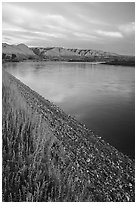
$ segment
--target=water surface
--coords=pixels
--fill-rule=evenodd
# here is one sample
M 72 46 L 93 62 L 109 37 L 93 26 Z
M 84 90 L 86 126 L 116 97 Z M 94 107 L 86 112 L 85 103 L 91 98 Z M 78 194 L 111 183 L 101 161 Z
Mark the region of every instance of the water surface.
M 86 124 L 86 126 L 100 135 L 108 142 L 122 152 L 128 155 L 132 158 L 134 158 L 135 146 L 134 148 L 135 140 L 135 98 L 134 100 L 135 92 L 135 71 L 134 67 L 130 67 L 106 65 L 101 64 L 95 65 L 88 63 L 78 63 L 56 62 L 22 62 L 20 63 L 8 63 L 3 65 L 5 69 L 26 84 L 43 96 L 61 107 L 65 112 L 74 116 L 80 121 Z

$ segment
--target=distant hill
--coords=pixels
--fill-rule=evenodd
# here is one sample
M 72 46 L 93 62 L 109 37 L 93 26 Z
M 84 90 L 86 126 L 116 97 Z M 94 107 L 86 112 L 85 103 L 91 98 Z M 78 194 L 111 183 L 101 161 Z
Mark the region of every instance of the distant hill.
M 44 59 L 55 60 L 63 60 L 78 59 L 79 55 L 78 55 L 72 51 L 71 50 L 60 47 L 53 47 L 45 48 L 37 47 L 33 47 L 35 48 L 31 48 L 35 54 L 39 56 Z
M 24 44 L 14 45 L 9 45 L 3 42 L 2 47 L 2 57 L 3 61 L 14 61 L 29 60 L 33 59 L 42 60 L 47 61 L 45 60 L 54 61 L 58 61 L 81 62 L 100 62 L 108 64 L 117 65 L 131 66 L 135 66 L 135 58 L 134 56 L 130 56 L 120 55 L 115 53 L 107 52 L 101 50 L 87 49 L 72 49 L 60 47 L 29 47 Z
M 35 54 L 29 47 L 24 44 L 15 45 L 11 45 L 4 43 L 2 43 L 2 56 L 3 60 L 7 60 L 8 62 L 8 60 L 17 61 L 28 59 L 34 59 L 39 57 L 36 55 Z
M 73 61 L 90 62 L 102 62 L 108 64 L 133 66 L 135 65 L 135 58 L 134 56 L 130 56 L 120 55 L 115 53 L 107 52 L 99 50 L 87 49 L 71 49 L 59 47 L 52 47 L 46 48 L 38 47 L 35 47 L 31 48 L 35 54 L 39 56 L 41 59 L 48 60 L 55 60 L 68 61 L 75 62 Z
M 31 48 L 35 54 L 36 54 L 44 58 L 48 58 L 52 59 L 56 58 L 74 60 L 84 60 L 96 61 L 96 57 L 99 61 L 99 59 L 104 59 L 111 56 L 118 56 L 118 54 L 107 52 L 94 50 L 92 49 L 71 49 L 59 47 L 44 48 L 38 47 L 33 47 L 35 48 Z

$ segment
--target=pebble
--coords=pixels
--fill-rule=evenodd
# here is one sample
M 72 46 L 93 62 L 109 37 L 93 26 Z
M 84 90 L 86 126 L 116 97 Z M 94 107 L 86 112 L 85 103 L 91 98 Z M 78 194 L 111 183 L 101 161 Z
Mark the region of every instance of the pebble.
M 75 179 L 76 183 L 79 179 L 77 176 Z
M 127 201 L 131 200 L 130 199 L 128 195 L 126 195 Z
M 129 186 L 132 187 L 132 185 L 133 184 L 129 183 Z
M 86 161 L 89 163 L 90 161 L 89 157 Z
M 122 185 L 119 185 L 120 188 L 122 188 Z

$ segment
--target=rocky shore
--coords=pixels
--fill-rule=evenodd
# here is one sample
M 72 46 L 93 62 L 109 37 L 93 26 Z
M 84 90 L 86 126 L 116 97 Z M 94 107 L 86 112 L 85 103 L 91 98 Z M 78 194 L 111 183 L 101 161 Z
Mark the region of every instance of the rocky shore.
M 68 159 L 71 164 L 70 166 L 67 162 L 62 163 L 58 156 L 55 157 L 54 152 L 54 144 L 51 148 L 51 152 L 53 152 L 54 157 L 54 161 L 59 165 L 61 170 L 68 168 L 69 174 L 73 176 L 73 183 L 78 187 L 74 189 L 74 194 L 80 194 L 84 184 L 85 186 L 85 191 L 84 195 L 88 197 L 90 201 L 98 201 L 107 202 L 111 201 L 115 202 L 118 201 L 120 202 L 135 201 L 135 166 L 134 162 L 127 156 L 121 153 L 116 149 L 107 143 L 100 137 L 96 135 L 83 124 L 79 122 L 74 118 L 69 115 L 65 114 L 61 109 L 54 104 L 44 98 L 14 77 L 8 73 L 5 72 L 11 84 L 14 84 L 32 111 L 40 114 L 51 131 L 63 147 L 67 155 Z

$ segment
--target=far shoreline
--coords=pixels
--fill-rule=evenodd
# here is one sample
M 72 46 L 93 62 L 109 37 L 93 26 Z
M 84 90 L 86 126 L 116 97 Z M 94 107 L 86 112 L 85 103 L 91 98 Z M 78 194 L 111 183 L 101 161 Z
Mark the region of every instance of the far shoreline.
M 131 62 L 124 62 L 120 63 L 116 62 L 111 62 L 107 61 L 109 62 L 103 61 L 80 61 L 72 60 L 74 61 L 60 60 L 46 60 L 42 59 L 44 60 L 34 59 L 28 60 L 30 59 L 26 59 L 24 60 L 13 60 L 15 61 L 11 60 L 2 60 L 2 64 L 9 63 L 13 63 L 28 62 L 53 62 L 68 63 L 83 63 L 83 64 L 85 63 L 93 65 L 102 64 L 107 65 L 120 66 L 124 66 L 128 67 L 127 66 L 131 67 L 135 67 L 135 63 L 133 62 L 129 63 Z

